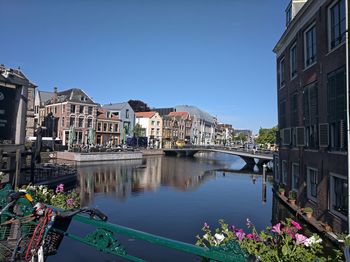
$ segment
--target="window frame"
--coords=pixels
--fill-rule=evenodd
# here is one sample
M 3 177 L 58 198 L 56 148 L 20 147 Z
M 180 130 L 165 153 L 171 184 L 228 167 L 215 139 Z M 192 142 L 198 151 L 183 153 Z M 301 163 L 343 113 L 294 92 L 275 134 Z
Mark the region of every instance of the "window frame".
M 298 73 L 296 72 L 298 72 L 297 59 L 297 42 L 293 42 L 295 43 L 291 46 L 290 51 L 290 79 L 292 80 L 297 77 Z M 293 52 L 292 52 L 294 48 L 295 52 L 295 55 L 294 60 L 293 59 L 293 55 L 292 57 Z M 294 61 L 295 65 L 294 64 L 295 69 L 294 67 L 295 70 L 293 70 L 293 61 Z M 294 75 L 292 74 L 295 73 Z
M 292 165 L 292 183 L 291 187 L 293 191 L 294 190 L 298 192 L 299 190 L 300 174 L 300 164 L 296 162 L 293 162 Z M 298 171 L 297 181 L 297 185 L 295 187 L 295 174 L 294 170 L 297 170 Z M 297 165 L 297 169 L 296 168 Z
M 282 160 L 281 163 L 281 179 L 282 184 L 287 185 L 288 175 L 288 164 L 287 160 Z
M 305 70 L 317 63 L 317 38 L 316 23 L 314 22 L 308 27 L 307 27 L 303 34 L 304 36 L 304 70 Z M 307 35 L 311 30 L 315 30 L 315 43 L 312 45 L 315 47 L 314 52 L 314 60 L 310 64 L 306 63 L 308 62 L 308 48 L 307 44 L 308 42 Z
M 285 57 L 283 56 L 279 61 L 278 65 L 278 69 L 279 85 L 279 89 L 283 89 L 281 88 L 285 87 L 286 82 L 285 75 Z
M 346 183 L 347 179 L 340 175 L 332 172 L 330 172 L 329 175 L 330 179 L 329 184 L 329 209 L 331 213 L 341 218 L 346 220 L 347 218 L 346 216 L 348 212 L 347 210 L 346 213 L 346 215 L 338 211 L 333 208 L 334 192 L 334 178 L 336 178 L 344 180 Z M 344 195 L 347 196 L 347 194 Z M 348 185 L 349 187 L 349 184 Z
M 327 10 L 328 26 L 328 50 L 331 51 L 336 49 L 340 46 L 344 44 L 346 41 L 346 15 L 344 18 L 344 36 L 342 40 L 337 44 L 332 47 L 332 30 L 334 26 L 332 28 L 332 10 L 336 5 L 340 5 L 341 1 L 344 1 L 342 0 L 337 0 L 339 1 L 335 1 L 331 4 L 329 6 Z M 338 18 L 338 23 L 340 20 L 340 13 L 339 11 Z M 338 24 L 339 28 L 339 32 L 341 23 Z M 344 8 L 345 9 L 345 0 L 344 2 Z M 346 10 L 345 10 L 344 11 L 344 15 L 346 12 Z M 340 11 L 340 7 L 338 10 Z
M 319 181 L 319 172 L 317 168 L 315 168 L 307 166 L 307 198 L 312 201 L 317 203 L 317 192 Z M 316 185 L 316 197 L 311 194 L 311 182 L 310 171 L 312 171 L 316 172 L 316 178 L 317 180 Z

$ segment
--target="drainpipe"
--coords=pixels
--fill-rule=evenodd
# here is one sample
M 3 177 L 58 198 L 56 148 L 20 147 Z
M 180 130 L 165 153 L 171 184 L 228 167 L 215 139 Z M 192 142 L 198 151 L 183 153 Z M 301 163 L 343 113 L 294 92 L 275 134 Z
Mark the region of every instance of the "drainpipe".
M 349 206 L 350 200 L 350 187 L 349 183 L 350 179 L 350 116 L 349 107 L 350 103 L 349 98 L 349 45 L 348 41 L 349 39 L 348 34 L 349 26 L 348 7 L 349 9 L 348 2 L 349 1 L 345 1 L 345 13 L 346 23 L 345 27 L 346 27 L 345 35 L 346 47 L 346 98 L 347 104 L 346 102 L 347 110 L 347 152 L 347 157 L 348 163 L 347 167 L 348 183 L 348 234 L 350 234 L 350 204 Z

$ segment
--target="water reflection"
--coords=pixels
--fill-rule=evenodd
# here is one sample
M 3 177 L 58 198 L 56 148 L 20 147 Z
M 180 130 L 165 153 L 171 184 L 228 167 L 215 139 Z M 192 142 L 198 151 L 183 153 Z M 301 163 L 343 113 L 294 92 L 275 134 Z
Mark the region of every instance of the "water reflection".
M 79 180 L 80 185 L 79 190 L 82 201 L 82 205 L 87 205 L 93 201 L 95 194 L 102 193 L 110 196 L 114 196 L 119 200 L 124 200 L 133 195 L 137 195 L 142 192 L 147 191 L 155 191 L 161 186 L 168 186 L 176 190 L 185 191 L 195 190 L 197 188 L 209 178 L 214 176 L 215 172 L 219 170 L 217 167 L 224 168 L 228 171 L 233 170 L 241 165 L 239 159 L 234 161 L 227 162 L 224 160 L 213 159 L 211 154 L 206 154 L 196 158 L 156 157 L 151 157 L 140 160 L 122 161 L 102 164 L 98 165 L 78 166 Z M 257 178 L 253 176 L 253 184 Z

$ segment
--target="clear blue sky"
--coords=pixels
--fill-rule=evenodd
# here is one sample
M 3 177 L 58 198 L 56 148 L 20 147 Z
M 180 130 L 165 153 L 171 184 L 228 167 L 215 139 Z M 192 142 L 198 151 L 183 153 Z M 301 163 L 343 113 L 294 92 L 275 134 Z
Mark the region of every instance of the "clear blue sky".
M 57 85 L 60 90 L 76 87 L 82 88 L 98 103 L 120 102 L 138 98 L 152 107 L 169 107 L 181 104 L 195 105 L 237 128 L 250 128 L 256 132 L 260 127 L 270 127 L 277 124 L 276 85 L 276 73 L 275 56 L 271 50 L 283 32 L 285 25 L 284 12 L 289 0 L 77 0 L 43 1 L 0 0 L 0 16 L 2 21 L 0 46 L 1 50 L 0 63 L 10 67 L 20 67 L 27 76 L 43 90 L 50 91 Z

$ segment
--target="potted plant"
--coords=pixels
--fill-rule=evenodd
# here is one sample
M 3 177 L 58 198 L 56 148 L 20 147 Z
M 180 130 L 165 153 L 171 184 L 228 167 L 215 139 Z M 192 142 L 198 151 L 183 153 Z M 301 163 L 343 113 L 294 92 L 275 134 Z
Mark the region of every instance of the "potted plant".
M 304 213 L 309 220 L 311 218 L 313 213 L 313 209 L 310 207 L 305 207 L 303 210 Z
M 296 199 L 296 192 L 294 191 L 290 191 L 288 195 L 288 200 L 290 204 L 295 205 Z
M 280 195 L 281 196 L 285 196 L 285 187 L 284 189 L 283 185 L 280 185 L 278 189 L 278 191 Z

